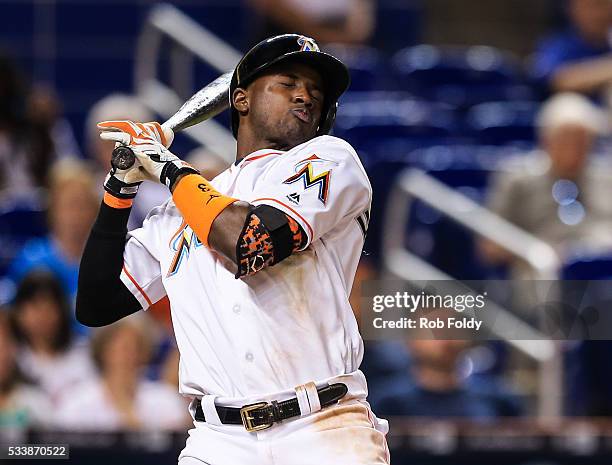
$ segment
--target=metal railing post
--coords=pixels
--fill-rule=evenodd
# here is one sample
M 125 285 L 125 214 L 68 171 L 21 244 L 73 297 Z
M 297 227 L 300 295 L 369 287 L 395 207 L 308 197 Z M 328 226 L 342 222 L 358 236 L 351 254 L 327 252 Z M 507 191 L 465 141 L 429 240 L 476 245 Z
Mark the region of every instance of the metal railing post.
M 497 244 L 523 260 L 529 265 L 539 280 L 557 280 L 560 261 L 554 249 L 549 245 L 491 212 L 457 191 L 452 189 L 420 170 L 411 168 L 401 172 L 391 192 L 387 205 L 393 207 L 385 212 L 383 244 L 383 253 L 385 268 L 394 275 L 412 281 L 435 280 L 453 280 L 450 276 L 443 273 L 407 250 L 404 243 L 405 231 L 412 202 L 417 199 L 452 219 L 466 228 Z M 555 422 L 562 414 L 563 372 L 561 347 L 559 341 L 545 340 L 545 335 L 534 328 L 529 328 L 534 340 L 509 340 L 502 334 L 497 334 L 500 338 L 507 340 L 510 345 L 538 363 L 538 416 L 543 421 Z M 512 315 L 507 310 L 497 307 L 496 313 L 506 318 L 507 324 L 526 324 Z M 419 270 L 412 274 L 406 271 L 412 268 Z

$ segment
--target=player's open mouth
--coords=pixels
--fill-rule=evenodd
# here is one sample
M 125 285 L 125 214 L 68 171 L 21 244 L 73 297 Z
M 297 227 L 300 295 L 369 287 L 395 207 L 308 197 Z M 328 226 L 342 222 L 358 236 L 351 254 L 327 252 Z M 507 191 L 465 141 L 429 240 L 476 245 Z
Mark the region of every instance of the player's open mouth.
M 310 113 L 308 110 L 302 109 L 293 109 L 292 112 L 297 118 L 304 122 L 308 124 L 312 122 L 312 118 Z

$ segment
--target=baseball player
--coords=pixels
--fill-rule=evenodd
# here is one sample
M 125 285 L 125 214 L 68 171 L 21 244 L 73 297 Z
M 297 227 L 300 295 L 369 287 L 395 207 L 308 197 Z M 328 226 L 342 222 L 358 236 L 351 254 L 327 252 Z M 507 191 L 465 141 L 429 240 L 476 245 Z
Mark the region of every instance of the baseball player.
M 334 122 L 338 98 L 349 87 L 349 71 L 338 59 L 321 52 L 313 39 L 291 33 L 264 40 L 249 51 L 236 66 L 230 86 L 232 130 L 237 140 L 236 162 L 211 182 L 168 150 L 173 135 L 156 123 L 113 121 L 100 123 L 101 137 L 131 147 L 139 162 L 127 171 L 112 168 L 105 182 L 105 196 L 81 262 L 76 314 L 82 323 L 92 326 L 106 325 L 168 296 L 177 344 L 180 352 L 180 393 L 193 399 L 190 409 L 195 425 L 180 456 L 179 465 L 290 464 L 388 464 L 387 422 L 376 418 L 366 401 L 367 385 L 360 367 L 363 345 L 348 298 L 368 227 L 371 192 L 370 182 L 352 146 L 340 139 L 327 135 Z M 132 201 L 141 182 L 146 179 L 164 183 L 172 193 L 171 200 L 152 210 L 140 228 L 128 233 L 126 226 Z

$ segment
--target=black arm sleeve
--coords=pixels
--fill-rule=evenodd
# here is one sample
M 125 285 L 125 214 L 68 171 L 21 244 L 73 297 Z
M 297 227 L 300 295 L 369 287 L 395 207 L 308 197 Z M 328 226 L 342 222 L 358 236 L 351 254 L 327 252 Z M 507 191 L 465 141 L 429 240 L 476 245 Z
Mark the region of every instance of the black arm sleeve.
M 138 301 L 121 281 L 120 276 L 123 265 L 123 253 L 126 240 L 127 224 L 131 208 L 121 209 L 114 209 L 102 203 L 98 216 L 86 244 L 80 264 L 76 302 L 76 316 L 79 322 L 87 326 L 97 327 L 110 324 L 141 309 L 141 305 Z

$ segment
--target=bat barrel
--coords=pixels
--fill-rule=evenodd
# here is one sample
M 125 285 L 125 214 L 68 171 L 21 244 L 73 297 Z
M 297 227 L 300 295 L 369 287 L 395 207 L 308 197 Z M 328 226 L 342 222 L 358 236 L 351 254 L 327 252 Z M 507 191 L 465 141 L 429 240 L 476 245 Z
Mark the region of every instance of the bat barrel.
M 228 108 L 229 106 L 229 90 L 233 72 L 229 72 L 222 75 L 201 89 L 182 105 L 180 109 L 165 122 L 162 126 L 170 128 L 175 132 L 178 132 L 194 125 L 212 118 Z
M 178 111 L 162 124 L 163 127 L 172 129 L 175 133 L 213 117 L 220 113 L 229 107 L 229 91 L 233 70 L 222 75 L 196 93 L 186 102 L 182 106 Z M 120 146 L 114 149 L 112 153 L 111 163 L 114 168 L 123 170 L 128 169 L 134 165 L 136 157 L 130 147 Z

